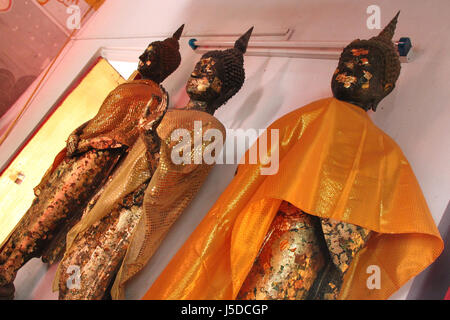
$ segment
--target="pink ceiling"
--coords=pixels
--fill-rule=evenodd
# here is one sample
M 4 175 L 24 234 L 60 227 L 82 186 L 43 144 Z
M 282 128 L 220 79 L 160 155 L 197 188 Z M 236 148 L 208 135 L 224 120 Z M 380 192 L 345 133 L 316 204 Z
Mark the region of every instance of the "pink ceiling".
M 83 0 L 0 0 L 0 118 L 4 115 L 12 105 L 36 78 L 50 63 L 64 44 L 72 31 L 68 28 L 66 23 L 70 16 L 66 9 L 73 4 L 79 7 L 81 17 L 87 12 L 90 6 Z

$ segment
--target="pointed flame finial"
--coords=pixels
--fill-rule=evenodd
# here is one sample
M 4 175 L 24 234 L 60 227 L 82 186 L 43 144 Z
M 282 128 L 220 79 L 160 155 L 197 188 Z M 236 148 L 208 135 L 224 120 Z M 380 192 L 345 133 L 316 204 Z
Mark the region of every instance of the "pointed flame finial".
M 377 38 L 379 40 L 386 42 L 391 43 L 396 29 L 397 24 L 400 11 L 398 11 L 398 12 L 395 16 L 384 29 L 380 32 L 378 36 L 374 37 Z
M 250 37 L 252 33 L 254 27 L 251 27 L 248 31 L 239 38 L 235 43 L 234 48 L 242 52 L 243 55 L 246 51 Z
M 180 26 L 177 30 L 172 36 L 174 39 L 179 40 L 181 36 L 185 25 L 184 24 Z

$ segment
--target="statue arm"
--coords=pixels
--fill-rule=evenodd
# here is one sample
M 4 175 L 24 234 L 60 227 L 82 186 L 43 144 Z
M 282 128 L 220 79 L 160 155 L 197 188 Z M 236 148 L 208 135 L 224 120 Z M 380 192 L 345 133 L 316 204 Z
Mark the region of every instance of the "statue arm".
M 87 121 L 72 132 L 67 141 L 67 155 L 71 156 L 77 153 L 81 153 L 93 148 L 100 149 L 119 147 L 118 142 L 111 138 L 103 136 L 105 133 L 110 131 L 117 126 L 118 126 L 123 119 L 125 111 L 132 107 L 130 104 L 130 93 L 123 85 L 119 85 L 106 97 L 95 117 Z M 82 139 L 80 139 L 84 132 L 89 136 Z
M 77 150 L 78 144 L 80 140 L 80 136 L 82 133 L 85 127 L 89 124 L 90 120 L 88 120 L 77 128 L 69 135 L 66 146 L 67 150 L 67 156 L 72 156 L 75 152 Z
M 92 119 L 85 122 L 75 129 L 69 136 L 66 142 L 66 148 L 61 151 L 55 158 L 54 162 L 45 173 L 40 182 L 34 189 L 35 196 L 39 196 L 41 190 L 45 185 L 56 167 L 65 157 L 71 157 L 78 153 L 84 152 L 88 150 L 93 147 L 109 144 L 107 145 L 115 145 L 115 142 L 110 139 L 108 139 L 112 141 L 106 141 L 100 139 L 100 141 L 95 141 L 95 138 L 92 144 L 91 141 L 80 141 L 80 136 L 82 135 L 83 131 L 89 124 L 92 120 Z
M 121 143 L 109 137 L 103 136 L 99 136 L 101 137 L 90 138 L 92 139 L 83 140 L 79 142 L 76 148 L 76 152 L 78 153 L 82 153 L 87 151 L 91 149 L 103 150 L 104 149 L 110 149 L 119 148 L 123 146 Z

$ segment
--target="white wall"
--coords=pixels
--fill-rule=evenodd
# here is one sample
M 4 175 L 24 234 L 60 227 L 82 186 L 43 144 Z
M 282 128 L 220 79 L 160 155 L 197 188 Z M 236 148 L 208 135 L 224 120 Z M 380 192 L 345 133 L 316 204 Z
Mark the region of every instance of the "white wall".
M 386 24 L 400 8 L 401 10 L 396 37 L 409 36 L 419 54 L 412 63 L 402 65 L 402 72 L 395 91 L 381 104 L 378 111 L 372 115 L 375 122 L 397 141 L 410 161 L 425 195 L 436 223 L 440 221 L 449 200 L 450 182 L 449 109 L 450 93 L 447 87 L 450 79 L 450 61 L 447 57 L 450 47 L 448 13 L 450 9 L 450 0 L 421 1 L 417 0 L 312 0 L 306 1 L 284 0 L 228 0 L 168 0 L 164 1 L 130 0 L 108 1 L 83 29 L 78 37 L 86 39 L 72 42 L 46 84 L 7 141 L 0 148 L 0 166 L 5 162 L 100 47 L 144 47 L 154 39 L 141 37 L 147 35 L 170 35 L 182 23 L 186 24 L 185 33 L 242 33 L 253 25 L 256 32 L 268 32 L 285 28 L 295 28 L 292 40 L 349 40 L 372 37 L 377 31 L 366 29 L 366 7 L 376 3 L 382 8 L 382 25 Z M 227 128 L 264 128 L 277 118 L 311 101 L 331 95 L 330 80 L 337 61 L 278 58 L 245 57 L 247 79 L 242 90 L 215 114 Z M 128 298 L 140 298 L 196 226 L 231 180 L 235 169 L 234 165 L 223 165 L 215 167 L 197 197 L 177 222 L 147 267 L 130 285 L 127 292 Z M 184 83 L 199 56 L 188 47 L 186 38 L 181 39 L 182 66 L 163 84 L 171 95 L 171 106 L 185 103 Z M 30 268 L 45 268 L 35 261 L 32 267 L 28 266 L 17 276 L 23 288 L 17 288 L 20 297 L 50 298 L 47 285 L 23 280 Z M 391 298 L 404 300 L 410 287 L 411 281 Z M 50 276 L 45 275 L 41 282 L 49 281 Z

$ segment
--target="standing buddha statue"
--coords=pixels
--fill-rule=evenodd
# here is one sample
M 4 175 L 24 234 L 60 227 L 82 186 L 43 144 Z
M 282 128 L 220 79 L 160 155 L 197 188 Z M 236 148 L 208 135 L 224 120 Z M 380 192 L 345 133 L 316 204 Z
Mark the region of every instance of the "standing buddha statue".
M 338 298 L 343 282 L 343 278 L 356 254 L 365 247 L 372 233 L 370 229 L 335 219 L 313 216 L 286 201 L 282 201 L 258 255 L 237 297 L 239 299 L 321 299 L 333 300 Z M 392 91 L 399 76 L 401 67 L 397 51 L 391 40 L 394 34 L 399 13 L 378 36 L 368 40 L 354 40 L 343 51 L 331 82 L 332 91 L 335 98 L 359 107 L 365 111 L 371 110 L 375 111 L 380 101 Z M 286 252 L 296 247 L 295 254 L 286 254 Z
M 124 289 L 125 283 L 145 266 L 156 250 L 172 225 L 194 197 L 214 164 L 202 160 L 198 162 L 194 159 L 203 155 L 206 149 L 213 150 L 218 156 L 225 134 L 225 128 L 213 115 L 215 111 L 239 91 L 244 82 L 245 76 L 243 65 L 243 58 L 252 29 L 251 29 L 236 41 L 234 48 L 222 51 L 212 51 L 205 53 L 197 64 L 186 85 L 186 90 L 190 100 L 186 106 L 167 111 L 162 120 L 144 114 L 139 126 L 142 134 L 115 175 L 93 207 L 69 233 L 67 249 L 54 281 L 54 288 L 59 290 L 59 299 L 104 299 L 111 287 L 111 297 L 116 300 L 125 298 Z M 184 130 L 189 133 L 189 150 L 184 150 L 183 158 L 189 161 L 178 164 L 171 159 L 180 142 L 172 136 L 173 131 Z M 220 133 L 215 139 L 196 141 L 199 131 L 201 139 L 210 130 Z M 74 276 L 72 266 L 79 266 L 77 273 L 79 285 L 73 286 L 71 280 Z
M 36 196 L 32 204 L 0 252 L 0 288 L 5 291 L 14 292 L 13 282 L 19 269 L 29 260 L 34 257 L 39 257 L 45 252 L 45 261 L 54 262 L 65 247 L 65 237 L 68 230 L 80 219 L 81 213 L 90 199 L 111 174 L 117 163 L 135 142 L 138 136 L 137 125 L 144 109 L 154 112 L 162 110 L 156 110 L 162 100 L 167 99 L 165 89 L 159 84 L 178 67 L 181 60 L 178 41 L 183 29 L 182 25 L 171 37 L 164 40 L 152 42 L 139 58 L 138 73 L 138 80 L 132 80 L 119 85 L 106 97 L 96 116 L 79 127 L 69 136 L 66 147 L 57 156 L 53 164 L 45 174 L 40 183 L 34 190 Z
M 279 130 L 279 141 L 271 141 L 264 156 L 270 157 L 274 152 L 279 153 L 279 171 L 272 175 L 262 175 L 260 170 L 268 165 L 260 161 L 256 164 L 243 163 L 239 165 L 236 176 L 193 233 L 145 295 L 148 299 L 386 299 L 406 282 L 430 265 L 443 250 L 443 243 L 410 165 L 397 144 L 373 123 L 366 110 L 376 110 L 377 106 L 394 88 L 400 73 L 400 63 L 397 51 L 392 41 L 397 21 L 398 14 L 380 34 L 368 40 L 356 40 L 344 49 L 331 82 L 333 97 L 316 101 L 289 113 L 272 123 L 266 131 Z M 264 143 L 259 138 L 254 147 Z

